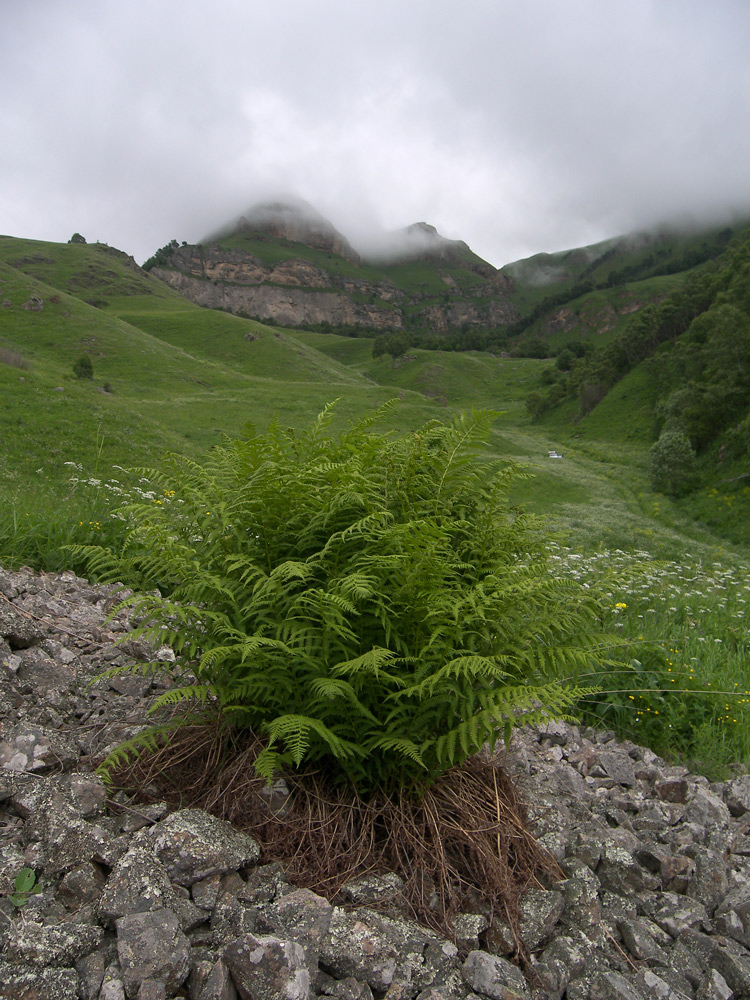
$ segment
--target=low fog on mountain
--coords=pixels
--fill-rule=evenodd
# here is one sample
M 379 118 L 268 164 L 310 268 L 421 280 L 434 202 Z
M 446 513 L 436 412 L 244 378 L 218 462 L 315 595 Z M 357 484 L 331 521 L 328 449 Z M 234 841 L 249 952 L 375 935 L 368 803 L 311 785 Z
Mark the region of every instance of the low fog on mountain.
M 424 221 L 449 239 L 461 239 L 495 266 L 538 252 L 578 246 L 668 220 L 711 222 L 750 209 L 750 61 L 750 6 L 741 0 L 710 4 L 689 0 L 638 0 L 624 5 L 577 0 L 564 4 L 475 0 L 459 8 L 442 0 L 352 5 L 337 0 L 244 3 L 236 1 L 111 5 L 88 0 L 7 5 L 0 47 L 0 81 L 3 87 L 0 228 L 6 234 L 64 242 L 75 231 L 122 248 L 142 261 L 171 238 L 196 242 L 261 200 L 280 195 L 304 198 L 364 254 L 391 250 L 387 234 Z

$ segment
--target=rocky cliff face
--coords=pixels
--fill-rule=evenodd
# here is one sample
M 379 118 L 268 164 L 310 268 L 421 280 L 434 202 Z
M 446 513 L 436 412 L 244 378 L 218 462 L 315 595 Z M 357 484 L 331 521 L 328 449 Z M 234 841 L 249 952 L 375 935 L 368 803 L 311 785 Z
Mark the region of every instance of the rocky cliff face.
M 205 245 L 177 247 L 153 273 L 197 304 L 249 316 L 274 324 L 297 327 L 327 324 L 333 327 L 358 327 L 375 332 L 401 330 L 415 322 L 441 333 L 467 326 L 493 327 L 513 322 L 519 315 L 508 299 L 513 281 L 473 254 L 463 242 L 443 238 L 433 227 L 421 222 L 394 236 L 387 255 L 378 258 L 382 266 L 420 262 L 434 267 L 446 290 L 438 295 L 413 277 L 380 277 L 376 265 L 362 265 L 362 278 L 352 277 L 351 268 L 330 267 L 305 257 L 306 248 L 326 253 L 361 267 L 360 257 L 330 223 L 303 202 L 284 202 L 260 204 Z M 264 243 L 279 241 L 289 256 L 268 265 L 248 250 L 226 245 L 226 241 L 245 234 Z M 484 280 L 465 282 L 467 272 Z M 453 275 L 462 272 L 458 283 Z

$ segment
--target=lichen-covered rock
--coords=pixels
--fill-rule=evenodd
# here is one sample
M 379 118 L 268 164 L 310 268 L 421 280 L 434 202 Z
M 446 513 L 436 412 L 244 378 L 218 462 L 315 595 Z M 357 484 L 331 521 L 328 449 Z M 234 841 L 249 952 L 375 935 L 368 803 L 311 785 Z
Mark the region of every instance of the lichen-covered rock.
M 142 982 L 151 979 L 163 982 L 167 990 L 172 992 L 184 982 L 190 970 L 190 943 L 180 929 L 176 915 L 170 910 L 163 908 L 121 917 L 116 922 L 118 959 L 122 974 L 122 980 L 128 1000 L 135 997 Z
M 463 975 L 469 986 L 476 992 L 493 1000 L 525 1000 L 530 997 L 530 990 L 520 970 L 502 957 L 490 955 L 482 951 L 474 951 L 469 953 L 463 967 Z
M 306 964 L 304 951 L 299 944 L 270 935 L 260 936 L 249 933 L 237 939 L 224 949 L 224 958 L 242 1000 L 307 1000 L 311 996 L 309 971 Z
M 230 824 L 199 809 L 186 809 L 172 814 L 141 834 L 143 844 L 153 850 L 168 872 L 170 880 L 180 885 L 189 886 L 214 874 L 236 871 L 252 864 L 258 860 L 260 852 L 257 842 L 251 837 L 234 829 Z
M 46 968 L 28 965 L 16 965 L 0 960 L 0 1000 L 79 1000 L 78 987 L 78 974 L 74 968 Z

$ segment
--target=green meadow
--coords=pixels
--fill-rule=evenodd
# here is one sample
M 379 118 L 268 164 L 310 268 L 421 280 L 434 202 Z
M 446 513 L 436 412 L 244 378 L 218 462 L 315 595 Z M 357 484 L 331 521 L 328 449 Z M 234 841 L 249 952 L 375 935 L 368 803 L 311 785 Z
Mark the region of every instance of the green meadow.
M 124 529 L 112 509 L 139 488 L 142 467 L 158 466 L 167 452 L 197 460 L 222 438 L 265 429 L 274 419 L 293 428 L 305 427 L 326 404 L 337 399 L 333 429 L 395 397 L 399 402 L 384 427 L 400 433 L 471 408 L 497 410 L 489 454 L 521 465 L 528 475 L 517 484 L 511 500 L 547 520 L 552 569 L 605 589 L 606 627 L 629 640 L 608 674 L 592 679 L 602 689 L 582 706 L 583 717 L 719 773 L 722 767 L 750 765 L 750 668 L 743 622 L 750 583 L 748 545 L 730 542 L 733 520 L 741 516 L 718 488 L 688 503 L 652 493 L 649 480 L 653 388 L 641 368 L 622 380 L 599 407 L 577 424 L 564 405 L 533 423 L 524 406 L 530 391 L 542 388 L 542 375 L 549 362 L 472 352 L 412 351 L 401 359 L 372 359 L 372 339 L 281 329 L 192 305 L 117 251 L 101 245 L 58 245 L 1 237 L 0 256 L 0 564 L 58 570 L 71 565 L 63 545 L 98 540 L 117 545 Z M 77 378 L 72 368 L 83 355 L 92 361 L 93 379 Z M 42 310 L 23 308 L 34 296 L 42 300 Z

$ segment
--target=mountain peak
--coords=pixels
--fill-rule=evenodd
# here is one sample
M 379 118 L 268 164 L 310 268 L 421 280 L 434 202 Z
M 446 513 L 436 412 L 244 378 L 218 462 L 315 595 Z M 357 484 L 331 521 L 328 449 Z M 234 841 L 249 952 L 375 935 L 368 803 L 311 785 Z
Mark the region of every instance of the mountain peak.
M 224 237 L 244 233 L 255 233 L 275 239 L 281 239 L 303 244 L 314 249 L 336 254 L 354 263 L 360 263 L 359 256 L 342 234 L 312 206 L 302 199 L 290 196 L 261 202 L 254 205 L 234 223 L 220 234 Z

